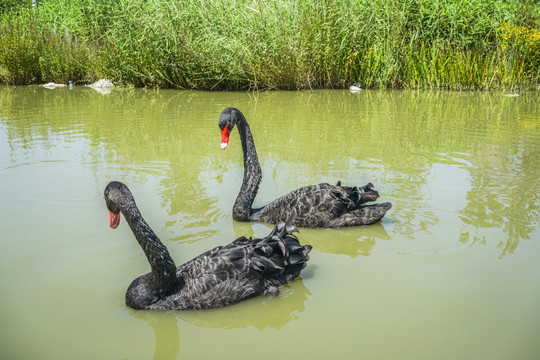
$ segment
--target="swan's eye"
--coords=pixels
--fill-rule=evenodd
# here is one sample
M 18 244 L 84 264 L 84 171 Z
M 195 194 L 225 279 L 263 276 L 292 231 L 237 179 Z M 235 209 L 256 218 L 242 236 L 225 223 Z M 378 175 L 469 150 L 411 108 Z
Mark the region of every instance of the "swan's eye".
M 231 129 L 229 128 L 230 122 L 225 123 L 227 124 L 221 124 L 220 122 L 219 127 L 222 132 L 225 128 L 228 128 L 229 132 Z

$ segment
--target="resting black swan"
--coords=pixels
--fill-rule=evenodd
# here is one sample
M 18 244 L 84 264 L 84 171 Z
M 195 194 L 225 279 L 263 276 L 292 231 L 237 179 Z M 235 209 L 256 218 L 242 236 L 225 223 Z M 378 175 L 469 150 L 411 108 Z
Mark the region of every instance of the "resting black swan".
M 242 237 L 225 246 L 218 246 L 198 256 L 177 268 L 167 249 L 143 218 L 129 189 L 122 183 L 114 181 L 108 184 L 104 192 L 105 201 L 110 214 L 110 225 L 114 230 L 119 224 L 121 211 L 146 255 L 151 267 L 151 272 L 136 278 L 129 287 L 126 293 L 126 305 L 134 309 L 150 309 L 173 310 L 214 308 L 230 305 L 246 299 L 261 295 L 275 295 L 279 293 L 278 287 L 294 280 L 305 266 L 311 249 L 310 245 L 301 246 L 293 232 L 298 229 L 281 224 L 277 225 L 266 238 L 256 239 Z
M 378 199 L 379 195 L 370 182 L 364 186 L 341 186 L 341 181 L 334 185 L 324 183 L 302 187 L 287 194 L 258 209 L 253 209 L 252 205 L 261 180 L 262 174 L 251 131 L 245 118 L 239 110 L 234 108 L 226 108 L 219 116 L 219 125 L 222 135 L 221 148 L 225 150 L 228 144 L 230 132 L 237 125 L 240 136 L 244 158 L 244 173 L 243 182 L 238 196 L 233 207 L 233 219 L 237 221 L 260 221 L 274 224 L 280 222 L 284 222 L 295 226 L 311 228 L 321 227 L 336 228 L 348 226 L 368 225 L 380 221 L 392 206 L 389 202 L 370 205 L 362 204 Z

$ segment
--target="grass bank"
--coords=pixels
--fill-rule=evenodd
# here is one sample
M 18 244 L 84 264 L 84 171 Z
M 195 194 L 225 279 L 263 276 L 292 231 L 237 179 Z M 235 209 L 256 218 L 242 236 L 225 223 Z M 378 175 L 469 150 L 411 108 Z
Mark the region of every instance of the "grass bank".
M 0 0 L 0 81 L 9 84 L 28 84 L 52 81 L 84 83 L 104 78 L 137 86 L 246 90 L 265 89 L 342 88 L 359 81 L 366 87 L 399 88 L 489 89 L 538 87 L 540 80 L 540 7 L 536 0 L 404 0 L 202 0 L 198 1 L 160 0 L 41 0 L 34 9 L 31 1 Z

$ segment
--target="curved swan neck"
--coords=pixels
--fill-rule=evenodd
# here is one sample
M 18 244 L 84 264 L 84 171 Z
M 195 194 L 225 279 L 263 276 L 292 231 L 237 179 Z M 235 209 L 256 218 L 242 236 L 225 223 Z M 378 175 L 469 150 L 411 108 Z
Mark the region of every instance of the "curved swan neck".
M 147 258 L 151 267 L 151 281 L 150 286 L 158 293 L 171 288 L 176 281 L 176 266 L 166 247 L 159 239 L 144 219 L 136 205 L 133 198 L 125 198 L 120 201 L 117 204 L 125 218 Z
M 262 173 L 251 131 L 245 117 L 241 115 L 237 124 L 237 126 L 241 140 L 244 160 L 244 173 L 243 182 L 238 196 L 233 207 L 233 218 L 237 221 L 249 221 L 252 211 L 252 205 L 258 190 L 259 185 L 262 177 Z

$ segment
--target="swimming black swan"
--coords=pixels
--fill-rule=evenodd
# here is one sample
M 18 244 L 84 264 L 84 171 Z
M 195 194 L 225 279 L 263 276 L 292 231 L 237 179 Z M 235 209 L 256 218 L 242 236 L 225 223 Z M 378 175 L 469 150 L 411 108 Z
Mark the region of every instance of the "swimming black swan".
M 246 119 L 238 109 L 232 108 L 226 108 L 219 116 L 219 125 L 222 135 L 221 148 L 225 150 L 228 144 L 230 132 L 237 125 L 240 136 L 244 158 L 244 173 L 243 182 L 238 196 L 233 207 L 233 219 L 237 221 L 260 221 L 274 224 L 280 222 L 284 222 L 295 226 L 311 228 L 322 227 L 336 228 L 348 226 L 367 225 L 374 223 L 380 220 L 393 205 L 388 202 L 370 205 L 361 205 L 367 202 L 374 201 L 380 196 L 371 183 L 358 187 L 341 186 L 341 181 L 334 185 L 324 183 L 302 187 L 287 194 L 258 209 L 251 209 L 261 180 L 262 174 L 254 143 L 253 137 Z
M 198 256 L 177 268 L 166 247 L 158 238 L 143 218 L 128 187 L 122 183 L 114 181 L 108 184 L 104 192 L 105 201 L 110 214 L 110 227 L 114 229 L 119 225 L 121 211 L 146 255 L 151 267 L 151 272 L 136 278 L 129 287 L 126 293 L 126 305 L 134 309 L 150 309 L 173 310 L 214 308 L 230 305 L 249 298 L 261 295 L 275 295 L 279 293 L 278 287 L 294 280 L 305 266 L 311 249 L 310 245 L 301 246 L 293 232 L 298 229 L 282 224 L 276 225 L 272 232 L 265 238 L 257 239 L 242 237 L 225 246 L 218 246 Z

